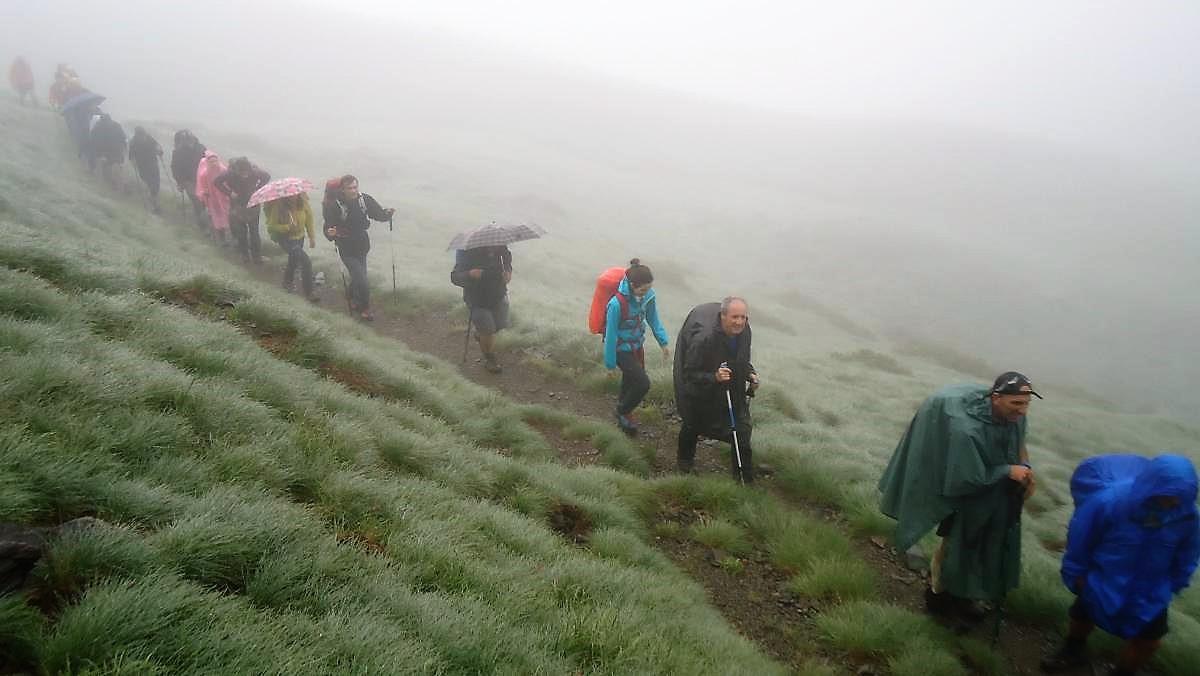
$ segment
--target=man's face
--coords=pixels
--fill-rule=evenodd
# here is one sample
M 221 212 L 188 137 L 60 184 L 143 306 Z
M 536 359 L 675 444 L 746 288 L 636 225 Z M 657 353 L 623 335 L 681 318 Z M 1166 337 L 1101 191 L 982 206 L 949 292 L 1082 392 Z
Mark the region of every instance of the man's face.
M 745 303 L 740 301 L 733 301 L 726 312 L 723 312 L 720 316 L 722 331 L 728 336 L 734 336 L 738 335 L 744 331 L 748 323 L 748 309 Z
M 1001 420 L 1011 423 L 1017 422 L 1027 414 L 1031 400 L 1031 394 L 991 394 L 994 417 Z M 1030 388 L 1026 387 L 1022 389 L 1028 390 Z
M 343 196 L 348 200 L 356 200 L 359 195 L 359 187 L 357 182 L 353 182 L 343 186 L 342 190 Z

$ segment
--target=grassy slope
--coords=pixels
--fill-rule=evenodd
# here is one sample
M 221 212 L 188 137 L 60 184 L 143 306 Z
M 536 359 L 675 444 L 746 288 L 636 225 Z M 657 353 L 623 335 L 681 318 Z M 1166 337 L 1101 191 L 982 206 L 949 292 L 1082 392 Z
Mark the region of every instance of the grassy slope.
M 551 455 L 543 440 L 517 421 L 520 410 L 459 379 L 453 370 L 247 280 L 196 240 L 100 195 L 82 180 L 52 121 L 4 105 L 7 146 L 0 181 L 4 279 L 0 287 L 4 371 L 21 374 L 3 385 L 5 488 L 0 510 L 6 520 L 54 521 L 94 512 L 126 527 L 62 542 L 41 574 L 66 607 L 52 626 L 26 618 L 40 632 L 26 638 L 49 668 L 93 660 L 110 668 L 159 660 L 171 667 L 216 664 L 306 669 L 679 671 L 774 668 L 703 605 L 703 595 L 644 543 L 645 514 L 664 491 L 725 505 L 732 523 L 762 522 L 749 507 L 712 488 L 647 483 L 606 469 L 564 470 L 540 461 Z M 918 400 L 937 384 L 966 377 L 948 351 L 897 360 L 901 350 L 809 300 L 764 295 L 756 304 L 757 362 L 772 382 L 758 406 L 760 446 L 795 493 L 837 503 L 866 531 L 887 527 L 874 513 L 873 480 Z M 1065 608 L 1052 557 L 1037 544 L 1059 539 L 1068 513 L 1065 479 L 1074 460 L 1086 453 L 1115 449 L 1195 449 L 1200 434 L 1173 421 L 1118 415 L 1058 393 L 1035 413 L 1033 448 L 1046 481 L 1030 520 L 1026 584 L 1012 602 L 1017 613 L 1054 622 Z M 550 254 L 526 258 L 516 295 L 519 324 L 507 340 L 544 351 L 555 368 L 570 369 L 584 382 L 600 383 L 592 341 L 581 339 L 574 320 L 586 303 L 559 292 L 577 284 L 584 299 L 593 269 L 617 260 L 616 247 L 573 230 L 544 243 Z M 407 206 L 409 218 L 433 231 L 401 251 L 406 298 L 449 303 L 441 235 L 491 208 L 488 200 L 452 206 L 433 198 Z M 183 291 L 209 300 L 240 295 L 232 320 L 302 337 L 276 360 L 243 332 L 160 302 Z M 582 506 L 600 526 L 588 552 L 562 543 L 541 525 L 547 512 L 561 502 Z M 379 378 L 402 402 L 357 396 L 313 372 L 330 363 Z M 1179 616 L 1166 653 L 1178 671 L 1200 639 L 1195 621 Z M 842 647 L 854 648 L 853 626 L 877 610 L 850 605 L 823 625 Z M 718 296 L 704 279 L 661 274 L 666 298 Z M 918 649 L 883 646 L 898 674 L 922 664 Z M 800 585 L 813 585 L 826 565 L 792 554 Z M 516 460 L 479 449 L 501 433 Z M 695 535 L 720 542 L 739 536 L 718 525 Z M 780 541 L 794 522 L 749 535 Z M 375 195 L 407 194 L 402 177 Z M 676 325 L 686 307 L 668 306 L 668 326 Z M 289 157 L 285 173 L 303 173 L 304 160 Z M 179 632 L 155 630 L 167 618 L 178 618 Z M 661 400 L 668 372 L 652 370 Z M 105 622 L 130 628 L 113 641 Z M 228 646 L 215 640 L 226 634 L 245 639 Z M 452 217 L 432 226 L 444 206 Z M 317 260 L 332 273 L 328 251 Z M 921 649 L 943 640 L 932 633 Z
M 100 194 L 81 178 L 51 117 L 32 115 L 4 102 L 0 220 L 0 368 L 6 375 L 0 387 L 0 520 L 49 524 L 89 513 L 122 525 L 61 540 L 37 574 L 53 623 L 21 612 L 19 602 L 5 601 L 7 651 L 30 654 L 48 671 L 94 666 L 104 672 L 188 669 L 218 673 L 455 672 L 565 673 L 578 671 L 699 672 L 749 668 L 766 674 L 778 670 L 704 603 L 703 593 L 644 543 L 645 485 L 631 476 L 605 469 L 568 470 L 543 462 L 551 451 L 508 403 L 457 377 L 450 369 L 257 283 L 207 253 L 203 244 Z M 572 546 L 544 527 L 544 515 L 561 502 L 583 508 L 597 527 L 588 550 Z M 327 364 L 369 375 L 395 397 L 362 397 L 319 375 L 312 367 Z M 239 299 L 229 321 L 217 322 L 162 301 L 176 298 Z M 233 323 L 295 338 L 279 360 Z M 512 458 L 479 448 L 500 434 Z

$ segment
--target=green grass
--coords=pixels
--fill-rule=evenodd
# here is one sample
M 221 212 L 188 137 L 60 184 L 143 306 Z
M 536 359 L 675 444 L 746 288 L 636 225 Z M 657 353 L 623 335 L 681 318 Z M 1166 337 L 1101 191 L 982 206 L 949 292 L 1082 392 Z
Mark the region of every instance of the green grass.
M 703 592 L 646 543 L 684 534 L 651 518 L 665 504 L 703 511 L 718 527 L 701 536 L 765 554 L 829 604 L 822 623 L 840 608 L 848 614 L 829 650 L 855 653 L 854 632 L 887 632 L 860 608 L 879 609 L 885 618 L 898 609 L 837 599 L 871 599 L 854 564 L 832 571 L 828 560 L 858 561 L 840 530 L 721 477 L 645 479 L 649 455 L 607 424 L 509 401 L 461 378 L 456 369 L 254 280 L 213 252 L 192 227 L 151 219 L 137 205 L 108 197 L 79 169 L 55 119 L 0 102 L 4 124 L 26 138 L 0 157 L 0 520 L 47 525 L 94 514 L 118 526 L 61 538 L 35 577 L 63 607 L 53 619 L 14 614 L 11 642 L 42 671 L 137 673 L 193 671 L 599 673 L 775 673 L 781 669 L 734 632 L 707 604 Z M 775 484 L 791 498 L 838 507 L 857 533 L 887 533 L 892 524 L 876 512 L 874 483 L 919 402 L 943 383 L 994 376 L 985 360 L 945 346 L 886 339 L 863 319 L 812 296 L 756 297 L 755 363 L 765 380 L 754 406 L 757 454 L 776 468 Z M 1042 484 L 1027 523 L 1023 584 L 1009 599 L 1012 616 L 1057 627 L 1067 599 L 1056 575 L 1057 557 L 1039 546 L 1063 532 L 1070 513 L 1066 480 L 1078 459 L 1098 452 L 1175 450 L 1195 456 L 1200 434 L 1193 424 L 1117 411 L 1085 394 L 1062 391 L 1033 408 L 1030 447 Z M 579 231 L 518 247 L 511 330 L 501 344 L 531 350 L 532 366 L 606 393 L 614 386 L 581 322 L 596 270 L 629 257 L 621 247 Z M 404 203 L 420 233 L 404 250 L 400 292 L 392 297 L 385 256 L 370 261 L 381 307 L 415 323 L 448 311 L 451 321 L 465 321 L 442 246 L 458 225 L 494 218 L 492 203 L 446 191 L 443 201 Z M 686 242 L 675 260 L 661 255 L 660 313 L 672 334 L 692 304 L 726 294 L 725 280 L 688 272 Z M 945 642 L 936 632 L 910 645 L 882 640 L 870 659 L 900 674 L 923 664 L 953 674 L 960 655 L 979 665 L 974 649 Z M 1179 601 L 1159 662 L 1180 674 L 1197 661 L 1196 591 Z M 596 446 L 605 467 L 568 469 L 557 465 L 543 428 Z M 570 542 L 549 527 L 559 505 L 576 506 L 593 524 L 585 545 Z M 643 418 L 670 409 L 670 367 L 652 354 L 647 362 L 653 384 Z M 321 175 L 323 157 L 287 156 L 265 147 L 263 160 L 297 175 Z M 312 252 L 315 266 L 335 281 L 337 260 L 324 246 Z M 397 184 L 371 186 L 374 195 L 425 199 Z M 813 657 L 800 672 L 828 673 L 828 665 Z M 172 623 L 163 632 L 136 613 Z M 111 636 L 95 618 L 120 626 Z
M 877 580 L 874 572 L 862 560 L 826 557 L 812 559 L 804 572 L 793 578 L 790 587 L 793 592 L 802 597 L 838 601 L 869 599 L 876 595 Z

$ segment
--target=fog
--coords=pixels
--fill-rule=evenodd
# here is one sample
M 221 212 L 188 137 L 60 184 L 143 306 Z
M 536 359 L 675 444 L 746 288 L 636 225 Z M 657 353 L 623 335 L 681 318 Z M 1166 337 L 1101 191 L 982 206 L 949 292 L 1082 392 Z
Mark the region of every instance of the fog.
M 117 119 L 147 119 L 240 132 L 295 146 L 297 154 L 359 154 L 379 171 L 426 171 L 432 184 L 473 195 L 521 196 L 545 223 L 563 232 L 600 233 L 706 274 L 751 296 L 793 287 L 889 331 L 934 337 L 1004 368 L 1022 368 L 1039 380 L 1082 385 L 1130 410 L 1156 410 L 1200 420 L 1200 365 L 1193 355 L 1200 338 L 1198 201 L 1200 69 L 1195 69 L 1200 10 L 1194 3 L 1116 4 L 1096 3 L 1012 4 L 985 10 L 941 2 L 883 8 L 853 3 L 836 10 L 786 3 L 610 3 L 580 11 L 568 3 L 499 4 L 459 1 L 413 6 L 364 1 L 347 10 L 322 3 L 207 3 L 202 7 L 131 0 L 0 5 L 0 51 L 32 59 L 43 91 L 55 62 L 69 61 Z

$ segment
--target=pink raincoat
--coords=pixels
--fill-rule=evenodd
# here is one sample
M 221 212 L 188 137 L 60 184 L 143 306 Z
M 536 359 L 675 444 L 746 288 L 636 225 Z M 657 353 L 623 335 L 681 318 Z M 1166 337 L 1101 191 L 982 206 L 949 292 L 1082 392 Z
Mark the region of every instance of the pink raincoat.
M 213 230 L 219 232 L 228 232 L 230 227 L 229 222 L 230 201 L 227 195 L 215 187 L 214 183 L 216 178 L 228 169 L 226 164 L 220 161 L 219 157 L 211 151 L 206 151 L 198 165 L 196 184 L 196 196 L 205 206 L 210 216 Z M 210 157 L 217 158 L 217 166 L 211 166 L 208 160 Z

